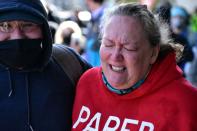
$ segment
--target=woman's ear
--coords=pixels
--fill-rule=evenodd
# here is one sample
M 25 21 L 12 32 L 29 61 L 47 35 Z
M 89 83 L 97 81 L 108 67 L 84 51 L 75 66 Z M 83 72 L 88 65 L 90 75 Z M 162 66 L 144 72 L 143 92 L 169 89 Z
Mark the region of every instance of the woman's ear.
M 150 64 L 154 64 L 157 59 L 160 49 L 159 43 L 158 46 L 157 44 L 154 48 L 153 46 L 152 53 L 150 63 Z

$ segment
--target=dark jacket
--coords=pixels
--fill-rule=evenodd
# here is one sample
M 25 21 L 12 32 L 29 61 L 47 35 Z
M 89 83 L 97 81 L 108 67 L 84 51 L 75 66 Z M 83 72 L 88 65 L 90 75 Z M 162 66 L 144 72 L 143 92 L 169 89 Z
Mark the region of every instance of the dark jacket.
M 30 69 L 22 70 L 14 70 L 4 66 L 0 64 L 0 130 L 3 131 L 65 131 L 69 131 L 71 127 L 71 118 L 73 102 L 74 94 L 74 89 L 69 78 L 60 67 L 53 59 L 51 56 L 52 48 L 52 40 L 51 35 L 47 21 L 47 15 L 39 0 L 0 0 L 0 20 L 5 19 L 6 21 L 6 13 L 17 11 L 22 12 L 33 15 L 37 18 L 43 21 L 43 31 L 44 38 L 43 40 L 44 52 L 36 66 Z M 80 62 L 84 70 L 90 67 L 78 56 Z M 16 15 L 9 18 L 10 20 L 14 19 L 18 20 L 22 17 Z

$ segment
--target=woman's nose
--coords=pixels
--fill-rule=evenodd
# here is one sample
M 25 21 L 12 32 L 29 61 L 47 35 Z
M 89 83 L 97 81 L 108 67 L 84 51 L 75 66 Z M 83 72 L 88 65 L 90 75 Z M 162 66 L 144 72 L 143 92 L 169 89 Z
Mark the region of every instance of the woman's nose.
M 121 47 L 116 47 L 112 54 L 113 61 L 114 60 L 120 61 L 123 60 L 123 56 Z

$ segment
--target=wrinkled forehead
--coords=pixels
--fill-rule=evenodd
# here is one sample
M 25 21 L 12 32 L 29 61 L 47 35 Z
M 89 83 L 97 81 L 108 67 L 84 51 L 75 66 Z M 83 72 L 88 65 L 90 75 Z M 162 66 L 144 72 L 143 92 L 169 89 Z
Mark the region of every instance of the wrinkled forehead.
M 128 16 L 123 16 L 115 15 L 117 16 L 112 16 L 108 21 L 104 27 L 103 37 L 107 37 L 111 39 L 117 39 L 119 41 L 124 42 L 133 41 L 137 41 L 145 37 L 145 32 L 143 28 L 143 27 L 138 19 L 134 17 Z

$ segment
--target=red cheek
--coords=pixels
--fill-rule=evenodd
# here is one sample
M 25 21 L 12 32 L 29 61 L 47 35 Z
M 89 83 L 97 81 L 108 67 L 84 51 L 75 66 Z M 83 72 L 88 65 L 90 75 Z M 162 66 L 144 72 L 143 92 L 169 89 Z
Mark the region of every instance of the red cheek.
M 100 56 L 102 60 L 106 60 L 110 57 L 111 51 L 109 51 L 109 50 L 105 48 L 101 48 L 100 51 Z

